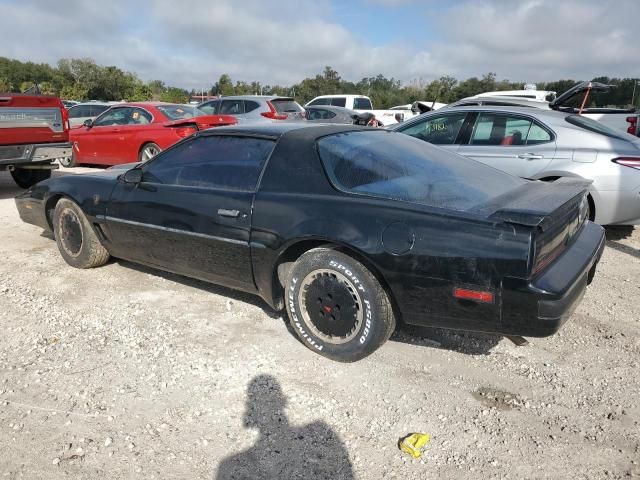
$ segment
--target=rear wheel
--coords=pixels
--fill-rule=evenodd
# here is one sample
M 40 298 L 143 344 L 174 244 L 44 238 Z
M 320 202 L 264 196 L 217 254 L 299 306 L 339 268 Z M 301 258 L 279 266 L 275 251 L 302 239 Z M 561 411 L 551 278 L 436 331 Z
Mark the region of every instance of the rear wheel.
M 157 144 L 153 143 L 146 143 L 141 149 L 139 155 L 139 161 L 144 162 L 152 158 L 162 151 L 162 150 Z
M 103 247 L 79 206 L 68 199 L 61 199 L 56 205 L 53 219 L 54 235 L 61 255 L 68 264 L 74 267 L 83 269 L 97 267 L 105 264 L 109 258 L 107 250 Z
M 371 354 L 387 340 L 395 328 L 395 320 L 390 301 L 386 292 L 372 273 L 360 263 L 343 253 L 327 248 L 318 248 L 309 251 L 297 260 L 289 273 L 286 285 L 285 299 L 290 320 L 293 328 L 298 336 L 307 347 L 323 356 L 342 362 L 351 362 L 359 360 Z
M 30 187 L 41 181 L 42 181 L 51 177 L 51 169 L 30 169 L 16 168 L 15 170 L 11 171 L 11 175 L 18 186 L 25 189 Z

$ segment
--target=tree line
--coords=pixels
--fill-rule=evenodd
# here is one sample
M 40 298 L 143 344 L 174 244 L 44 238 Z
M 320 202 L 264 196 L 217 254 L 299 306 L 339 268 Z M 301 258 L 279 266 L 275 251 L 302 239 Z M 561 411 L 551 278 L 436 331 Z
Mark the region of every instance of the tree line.
M 518 90 L 524 88 L 524 82 L 498 80 L 495 73 L 487 73 L 480 77 L 472 77 L 460 81 L 451 76 L 443 76 L 427 83 L 414 83 L 404 86 L 400 80 L 380 75 L 362 78 L 359 82 L 345 81 L 333 67 L 327 66 L 322 73 L 290 86 L 264 84 L 259 81 L 233 81 L 228 74 L 222 74 L 206 93 L 210 95 L 222 95 L 273 94 L 293 97 L 302 105 L 318 95 L 335 94 L 360 94 L 370 96 L 376 109 L 411 103 L 416 100 L 447 103 L 484 92 L 502 90 Z M 166 85 L 162 80 L 143 81 L 134 73 L 124 71 L 115 66 L 101 66 L 91 59 L 60 59 L 56 66 L 26 62 L 0 57 L 0 92 L 22 92 L 36 83 L 42 93 L 56 95 L 64 99 L 77 100 L 87 100 L 92 99 L 108 101 L 119 100 L 135 101 L 156 100 L 177 103 L 185 103 L 199 92 Z M 609 93 L 592 95 L 590 105 L 624 106 L 639 105 L 640 86 L 634 78 L 611 78 L 604 76 L 592 80 L 616 86 Z M 550 82 L 537 82 L 537 89 L 555 91 L 559 94 L 573 86 L 578 80 L 564 79 Z

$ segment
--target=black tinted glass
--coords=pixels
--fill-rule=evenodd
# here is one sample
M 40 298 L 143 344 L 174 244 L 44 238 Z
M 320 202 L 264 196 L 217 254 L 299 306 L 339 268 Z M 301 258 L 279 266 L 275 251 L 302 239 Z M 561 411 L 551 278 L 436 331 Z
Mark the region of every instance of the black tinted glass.
M 245 113 L 248 113 L 258 108 L 259 106 L 259 104 L 257 102 L 253 101 L 245 100 Z
M 271 101 L 273 106 L 278 113 L 291 113 L 302 112 L 303 108 L 294 100 L 275 99 Z
M 347 99 L 338 97 L 339 98 L 333 98 L 331 101 L 331 105 L 334 106 L 342 107 L 346 107 L 346 100 Z M 359 107 L 354 107 L 357 108 Z
M 197 187 L 250 191 L 254 190 L 264 163 L 276 143 L 270 140 L 245 137 L 223 136 L 205 136 L 195 138 L 179 145 L 161 154 L 143 168 L 145 182 Z
M 219 113 L 222 114 L 227 114 L 231 115 L 244 113 L 244 100 L 222 100 Z
M 353 108 L 357 110 L 370 110 L 372 109 L 372 105 L 370 100 L 366 98 L 355 98 L 354 100 L 354 104 Z
M 364 132 L 359 131 L 331 135 L 318 140 L 319 153 L 329 176 L 336 187 L 347 192 L 423 204 L 435 207 L 457 210 L 467 210 L 522 185 L 525 181 L 477 162 L 430 145 L 409 136 L 393 132 L 380 131 Z

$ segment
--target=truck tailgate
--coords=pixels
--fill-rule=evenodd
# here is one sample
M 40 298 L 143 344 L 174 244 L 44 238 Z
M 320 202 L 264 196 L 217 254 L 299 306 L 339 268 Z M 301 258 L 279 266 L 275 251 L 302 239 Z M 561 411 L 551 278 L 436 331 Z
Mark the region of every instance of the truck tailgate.
M 64 142 L 68 141 L 68 132 L 64 127 L 65 120 L 58 99 L 54 97 L 24 96 L 15 96 L 0 96 L 0 145 L 10 145 Z

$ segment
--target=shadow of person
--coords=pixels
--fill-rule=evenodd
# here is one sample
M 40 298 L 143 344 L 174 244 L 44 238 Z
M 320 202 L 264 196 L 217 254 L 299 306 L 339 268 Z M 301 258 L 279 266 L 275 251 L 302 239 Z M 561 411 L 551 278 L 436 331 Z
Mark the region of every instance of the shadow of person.
M 221 462 L 215 478 L 219 480 L 270 480 L 313 479 L 350 480 L 354 478 L 352 466 L 346 449 L 338 437 L 326 423 L 317 421 L 298 428 L 289 424 L 285 411 L 287 401 L 277 380 L 269 375 L 261 375 L 254 378 L 248 386 L 246 404 L 243 423 L 246 428 L 257 429 L 260 435 L 254 446 L 244 451 L 228 457 Z

